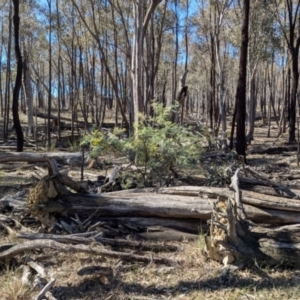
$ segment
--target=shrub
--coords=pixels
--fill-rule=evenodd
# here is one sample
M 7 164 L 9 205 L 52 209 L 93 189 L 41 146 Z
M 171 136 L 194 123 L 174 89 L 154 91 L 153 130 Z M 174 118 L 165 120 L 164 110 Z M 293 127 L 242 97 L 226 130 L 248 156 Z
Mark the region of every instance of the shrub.
M 94 130 L 91 134 L 85 137 L 81 144 L 83 145 L 90 144 L 91 156 L 97 156 L 101 154 L 113 153 L 127 156 L 129 160 L 135 163 L 139 168 L 145 181 L 150 179 L 163 185 L 169 180 L 172 175 L 176 174 L 178 170 L 186 166 L 197 163 L 199 161 L 201 150 L 201 137 L 195 135 L 187 128 L 182 127 L 177 124 L 173 123 L 169 120 L 170 108 L 165 108 L 160 104 L 153 105 L 154 117 L 140 117 L 140 123 L 135 125 L 134 135 L 128 138 L 123 138 L 119 137 L 125 132 L 119 128 L 115 128 L 112 132 L 104 133 L 98 130 Z

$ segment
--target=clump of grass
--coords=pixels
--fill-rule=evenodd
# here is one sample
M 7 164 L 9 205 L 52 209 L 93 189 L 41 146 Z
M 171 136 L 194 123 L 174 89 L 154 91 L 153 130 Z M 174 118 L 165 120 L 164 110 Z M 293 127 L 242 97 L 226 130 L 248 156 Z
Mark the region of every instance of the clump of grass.
M 8 269 L 0 273 L 1 278 L 0 291 L 1 299 L 4 300 L 27 300 L 31 298 L 31 290 L 29 286 L 22 283 L 21 278 L 22 276 L 20 270 L 16 271 Z

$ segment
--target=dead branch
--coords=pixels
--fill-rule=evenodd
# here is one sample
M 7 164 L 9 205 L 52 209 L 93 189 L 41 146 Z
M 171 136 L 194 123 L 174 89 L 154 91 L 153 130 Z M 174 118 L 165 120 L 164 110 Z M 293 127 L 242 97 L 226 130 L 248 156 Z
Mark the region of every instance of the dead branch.
M 19 233 L 16 237 L 21 239 L 36 240 L 45 240 L 49 239 L 60 243 L 71 244 L 90 244 L 94 242 L 97 242 L 103 245 L 106 245 L 117 248 L 124 248 L 137 249 L 141 251 L 148 251 L 159 252 L 163 251 L 170 252 L 182 251 L 182 247 L 174 245 L 169 245 L 165 243 L 161 244 L 153 243 L 148 243 L 144 241 L 139 241 L 120 239 L 112 239 L 100 237 L 100 236 L 88 238 L 68 235 L 62 235 L 64 236 L 59 235 L 47 234 L 27 234 Z
M 52 288 L 56 281 L 56 279 L 52 279 L 51 281 L 47 283 L 37 296 L 35 299 L 36 300 L 42 300 L 47 293 Z M 53 300 L 53 297 L 52 298 Z
M 30 259 L 27 259 L 27 265 L 31 268 L 36 271 L 41 278 L 46 278 L 47 276 L 45 269 L 34 261 L 32 258 L 28 258 Z
M 5 259 L 13 257 L 26 251 L 37 249 L 46 249 L 48 248 L 63 252 L 69 253 L 74 252 L 80 252 L 92 254 L 97 255 L 101 255 L 113 258 L 116 258 L 128 261 L 134 261 L 148 263 L 152 262 L 157 264 L 176 265 L 177 263 L 176 261 L 171 259 L 145 256 L 128 253 L 112 251 L 106 250 L 101 247 L 97 246 L 75 245 L 67 245 L 57 242 L 50 240 L 39 240 L 35 241 L 32 241 L 19 244 L 7 250 L 0 253 L 0 259 Z

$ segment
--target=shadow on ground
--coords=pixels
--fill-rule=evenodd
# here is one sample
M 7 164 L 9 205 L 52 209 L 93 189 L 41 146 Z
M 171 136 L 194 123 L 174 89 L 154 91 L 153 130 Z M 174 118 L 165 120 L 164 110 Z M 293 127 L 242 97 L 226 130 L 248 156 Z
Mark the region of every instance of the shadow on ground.
M 294 288 L 298 288 L 299 282 L 300 271 L 296 271 L 298 276 L 289 276 L 283 275 L 276 278 L 270 277 L 261 270 L 259 276 L 255 279 L 248 277 L 241 277 L 238 273 L 232 274 L 225 278 L 216 277 L 204 280 L 198 279 L 194 281 L 182 281 L 173 286 L 148 286 L 138 283 L 124 283 L 121 279 L 116 277 L 109 282 L 103 283 L 101 278 L 92 277 L 84 279 L 81 283 L 76 286 L 57 286 L 52 292 L 53 296 L 60 300 L 75 299 L 167 299 L 174 299 L 180 295 L 182 300 L 183 294 L 187 297 L 189 293 L 196 292 L 214 292 L 231 289 L 240 289 L 244 292 L 253 292 L 257 293 L 261 290 L 270 290 L 275 289 Z

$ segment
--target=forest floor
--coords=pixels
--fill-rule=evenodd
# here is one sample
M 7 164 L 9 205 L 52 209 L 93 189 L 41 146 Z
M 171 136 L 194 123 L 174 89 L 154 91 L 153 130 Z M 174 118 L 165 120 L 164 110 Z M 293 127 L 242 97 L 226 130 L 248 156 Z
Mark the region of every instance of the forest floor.
M 51 290 L 52 295 L 57 299 L 73 300 L 78 299 L 131 299 L 135 300 L 174 299 L 222 299 L 226 300 L 237 299 L 270 299 L 274 300 L 291 299 L 300 299 L 300 270 L 283 268 L 279 266 L 272 268 L 265 268 L 259 265 L 249 269 L 236 271 L 224 280 L 221 275 L 223 266 L 216 262 L 206 259 L 202 254 L 204 243 L 203 234 L 201 232 L 192 240 L 184 239 L 179 242 L 168 242 L 168 244 L 182 245 L 183 251 L 159 253 L 161 257 L 172 258 L 181 262 L 176 266 L 157 265 L 153 263 L 123 262 L 111 258 L 81 253 L 66 254 L 55 250 L 43 250 L 22 254 L 20 261 L 26 262 L 29 257 L 42 266 L 57 280 Z M 23 266 L 18 260 L 14 260 L 9 263 L 0 265 L 0 300 L 23 300 L 32 299 L 40 291 L 22 283 Z M 300 173 L 300 169 L 297 165 L 296 151 L 270 155 L 264 154 L 248 154 L 247 159 L 248 164 L 266 173 L 274 180 L 281 180 L 283 175 Z M 31 167 L 25 164 L 15 163 L 0 165 L 0 199 L 6 195 L 11 195 L 23 189 L 27 189 L 32 180 Z M 256 126 L 255 131 L 255 139 L 248 149 L 249 153 L 254 149 L 266 148 L 272 146 L 283 146 L 288 139 L 288 135 L 284 134 L 277 140 L 277 126 L 271 128 L 271 137 L 267 138 L 267 126 Z M 99 265 L 117 268 L 113 276 L 97 275 L 78 276 L 77 270 L 89 265 Z M 5 230 L 0 230 L 0 245 L 15 242 L 15 238 L 7 235 Z M 156 241 L 157 244 L 163 244 L 163 241 Z M 154 255 L 150 251 L 149 256 Z

